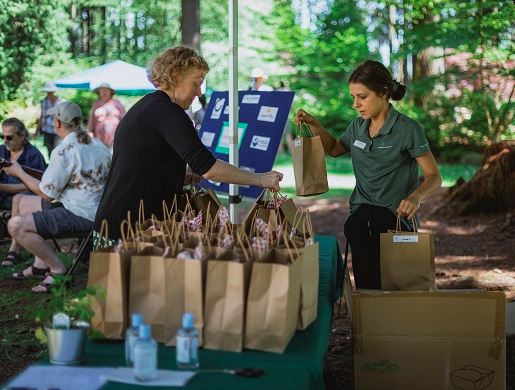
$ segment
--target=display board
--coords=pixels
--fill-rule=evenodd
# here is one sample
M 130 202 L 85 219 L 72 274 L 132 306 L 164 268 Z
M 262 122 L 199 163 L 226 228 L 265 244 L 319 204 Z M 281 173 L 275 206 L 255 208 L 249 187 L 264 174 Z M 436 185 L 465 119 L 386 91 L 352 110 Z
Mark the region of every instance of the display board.
M 288 118 L 294 96 L 294 92 L 280 91 L 263 92 L 255 91 L 239 91 L 239 121 L 238 128 L 239 164 L 240 168 L 259 173 L 271 171 Z M 199 133 L 202 142 L 218 159 L 228 162 L 229 158 L 230 139 L 228 91 L 212 93 Z M 240 186 L 240 195 L 256 199 L 263 189 L 251 186 Z M 224 183 L 218 183 L 202 179 L 202 184 L 217 191 L 228 193 L 229 185 Z

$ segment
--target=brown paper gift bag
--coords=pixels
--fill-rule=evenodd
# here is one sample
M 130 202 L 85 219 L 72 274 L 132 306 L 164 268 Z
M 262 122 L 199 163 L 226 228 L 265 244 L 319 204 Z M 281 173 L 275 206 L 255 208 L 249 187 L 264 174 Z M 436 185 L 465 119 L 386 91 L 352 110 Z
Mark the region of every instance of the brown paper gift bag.
M 157 241 L 163 238 L 162 223 L 157 219 L 155 215 L 151 215 L 151 219 L 145 219 L 144 202 L 142 198 L 139 205 L 138 220 L 136 223 L 136 232 L 142 241 L 152 243 Z M 163 201 L 163 210 L 165 210 L 165 204 Z M 166 218 L 166 215 L 162 218 Z
M 300 284 L 303 256 L 295 254 L 290 249 L 289 254 L 273 249 L 268 256 L 252 263 L 252 268 L 247 303 L 247 309 L 245 335 L 245 348 L 260 350 L 270 352 L 283 353 L 296 331 L 300 299 Z
M 169 246 L 165 251 L 167 255 L 163 258 L 164 268 L 165 291 L 164 302 L 164 343 L 168 346 L 176 345 L 176 332 L 182 325 L 182 317 L 184 313 L 191 312 L 195 319 L 195 326 L 199 331 L 199 345 L 203 345 L 203 337 L 204 317 L 203 313 L 205 278 L 207 259 L 210 255 L 211 249 L 207 242 L 205 259 L 200 260 L 192 258 L 186 259 L 182 256 L 186 253 L 190 258 L 195 255 L 195 248 L 186 248 L 180 242 L 180 237 L 187 219 L 183 219 L 179 225 L 175 226 L 175 230 L 167 231 L 167 237 L 169 237 Z M 201 246 L 204 241 L 208 241 L 207 237 L 198 242 Z
M 215 192 L 211 189 L 200 188 L 202 189 L 193 194 L 192 200 L 198 210 L 203 212 L 203 215 L 207 217 L 209 215 L 213 219 L 214 219 L 218 211 L 222 206 L 222 205 Z
M 293 163 L 295 178 L 297 195 L 302 196 L 309 196 L 324 193 L 329 190 L 328 186 L 326 165 L 325 160 L 325 155 L 322 142 L 319 136 L 313 136 L 307 125 L 305 125 L 309 133 L 309 137 L 302 137 L 301 133 L 302 123 L 299 127 L 299 132 L 296 139 L 293 141 L 292 154 Z
M 304 246 L 300 249 L 303 256 L 303 261 L 301 281 L 301 291 L 299 315 L 297 329 L 304 330 L 317 319 L 318 299 L 319 275 L 319 244 L 314 241 L 314 234 L 310 215 L 307 209 L 303 214 L 304 232 L 303 236 Z
M 227 250 L 220 248 L 216 248 L 216 259 L 208 260 L 206 282 L 205 320 L 204 337 L 204 347 L 211 349 L 241 352 L 244 344 L 245 322 L 245 312 L 251 266 L 250 255 L 245 247 L 241 246 L 241 251 Z
M 94 313 L 91 325 L 93 329 L 100 332 L 105 337 L 111 339 L 120 339 L 124 338 L 126 329 L 128 325 L 128 292 L 130 272 L 130 256 L 136 252 L 134 248 L 129 249 L 124 237 L 125 250 L 117 253 L 113 247 L 103 248 L 98 248 L 91 252 L 87 286 L 98 288 L 100 292 L 97 296 L 93 297 L 91 306 Z M 108 238 L 107 225 L 107 221 L 103 220 L 99 234 Z M 121 229 L 123 232 L 123 223 Z
M 167 346 L 176 346 L 176 332 L 182 325 L 182 317 L 185 312 L 189 312 L 193 313 L 195 320 L 195 326 L 199 331 L 199 346 L 203 345 L 203 333 L 204 323 L 203 310 L 204 298 L 203 294 L 205 282 L 206 262 L 194 259 L 185 260 L 176 258 L 164 258 L 165 271 L 165 293 L 166 295 L 164 308 L 165 312 L 164 319 L 165 320 L 164 341 Z
M 265 189 L 260 195 L 247 214 L 242 224 L 245 228 L 246 232 L 249 233 L 256 218 L 260 218 L 269 224 L 270 229 L 275 232 L 285 219 L 293 226 L 298 210 L 292 199 L 282 195 L 277 192 L 272 192 L 267 189 Z M 270 208 L 269 204 L 275 202 L 274 206 Z M 302 224 L 298 224 L 300 225 L 302 230 Z
M 131 257 L 129 308 L 129 313 L 142 313 L 145 323 L 152 326 L 152 336 L 159 342 L 165 342 L 165 310 L 166 312 L 165 301 L 166 281 L 165 262 L 163 256 L 163 249 L 154 246 L 145 248 L 139 253 Z
M 427 291 L 435 288 L 434 240 L 433 236 L 428 233 L 419 233 L 415 222 L 414 224 L 415 232 L 402 232 L 400 228 L 400 218 L 398 218 L 396 230 L 380 234 L 380 252 L 381 274 L 381 284 L 382 290 L 391 291 L 399 290 L 406 291 Z

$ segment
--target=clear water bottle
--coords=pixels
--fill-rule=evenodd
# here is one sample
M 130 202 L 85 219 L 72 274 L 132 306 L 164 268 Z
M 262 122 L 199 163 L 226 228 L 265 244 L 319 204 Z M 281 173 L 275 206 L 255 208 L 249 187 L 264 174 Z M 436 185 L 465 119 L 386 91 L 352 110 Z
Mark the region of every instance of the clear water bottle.
M 199 337 L 199 332 L 194 326 L 194 317 L 192 313 L 184 313 L 182 320 L 182 327 L 177 331 L 176 340 L 176 362 L 178 367 L 182 369 L 196 369 L 199 365 L 198 353 Z
M 131 320 L 131 326 L 127 329 L 125 337 L 125 357 L 127 366 L 132 367 L 133 365 L 133 350 L 134 344 L 137 339 L 139 335 L 139 326 L 143 324 L 143 316 L 137 313 L 133 313 Z
M 157 374 L 157 344 L 155 340 L 151 338 L 151 329 L 150 325 L 144 324 L 139 326 L 139 337 L 135 342 L 133 351 L 134 373 L 136 380 L 141 381 L 148 381 L 156 378 Z

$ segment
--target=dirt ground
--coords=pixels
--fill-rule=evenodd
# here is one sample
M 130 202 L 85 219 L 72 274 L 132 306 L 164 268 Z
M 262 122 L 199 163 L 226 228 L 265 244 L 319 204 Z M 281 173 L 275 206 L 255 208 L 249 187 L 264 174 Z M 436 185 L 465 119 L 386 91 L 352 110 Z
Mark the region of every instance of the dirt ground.
M 421 230 L 433 233 L 435 237 L 435 259 L 437 282 L 438 288 L 485 288 L 492 291 L 504 291 L 510 301 L 515 301 L 515 220 L 505 213 L 476 215 L 456 218 L 449 218 L 435 212 L 441 202 L 445 189 L 427 201 L 422 205 L 419 213 L 422 221 Z M 325 383 L 328 390 L 352 389 L 353 381 L 352 366 L 351 331 L 346 309 L 345 302 L 335 304 L 335 311 L 332 328 L 332 336 L 326 357 L 325 372 Z M 318 201 L 306 200 L 295 200 L 298 206 L 308 207 L 312 214 L 314 229 L 317 234 L 335 235 L 339 241 L 341 250 L 344 250 L 346 241 L 343 232 L 344 224 L 349 212 L 347 200 L 323 199 Z M 515 389 L 515 336 L 507 337 L 507 389 Z
M 440 288 L 466 288 L 477 287 L 505 291 L 509 300 L 515 300 L 515 223 L 508 223 L 513 220 L 505 214 L 478 215 L 451 219 L 444 216 L 433 213 L 441 200 L 441 194 L 427 201 L 421 208 L 422 230 L 429 231 L 435 234 L 435 244 L 437 283 Z M 351 332 L 344 302 L 335 304 L 335 312 L 331 339 L 326 358 L 325 371 L 325 383 L 328 390 L 352 389 L 353 382 L 352 365 Z M 5 332 L 13 332 L 12 326 L 16 323 L 16 331 L 25 333 L 35 325 L 29 320 L 15 319 L 5 307 L 0 307 L 0 343 L 0 384 L 45 354 L 43 347 L 31 342 L 19 349 L 9 344 L 9 338 Z M 343 229 L 348 213 L 348 199 L 295 199 L 296 205 L 310 208 L 312 215 L 316 234 L 335 235 L 339 241 L 341 249 L 345 248 Z M 507 337 L 507 389 L 515 389 L 515 337 Z M 31 284 L 14 282 L 5 279 L 1 281 L 2 305 L 9 304 L 9 292 L 29 290 Z M 33 300 L 30 293 L 16 301 L 15 305 L 27 305 Z M 79 288 L 86 282 L 83 278 L 73 286 Z M 9 312 L 9 320 L 5 314 Z

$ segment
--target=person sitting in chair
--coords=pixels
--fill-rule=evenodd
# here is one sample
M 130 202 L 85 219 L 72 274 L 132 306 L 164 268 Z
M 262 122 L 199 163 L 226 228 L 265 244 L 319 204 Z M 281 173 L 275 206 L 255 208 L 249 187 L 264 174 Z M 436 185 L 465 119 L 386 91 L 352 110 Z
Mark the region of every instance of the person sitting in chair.
M 79 106 L 71 102 L 63 102 L 51 109 L 57 134 L 63 141 L 52 151 L 49 165 L 40 181 L 26 174 L 18 163 L 14 162 L 11 166 L 3 169 L 9 174 L 17 177 L 37 196 L 23 195 L 16 195 L 14 201 L 18 206 L 18 212 L 8 221 L 8 229 L 13 239 L 12 251 L 20 251 L 20 245 L 35 256 L 34 264 L 22 271 L 12 274 L 14 278 L 20 279 L 36 276 L 46 275 L 43 281 L 32 288 L 32 292 L 47 292 L 55 281 L 53 276 L 66 274 L 66 268 L 57 256 L 55 252 L 45 239 L 78 233 L 87 233 L 92 229 L 94 217 L 104 189 L 111 162 L 111 154 L 102 142 L 89 136 L 82 126 L 82 114 Z
M 16 161 L 21 165 L 38 170 L 43 171 L 46 166 L 44 158 L 40 151 L 29 142 L 30 134 L 22 121 L 17 118 L 8 118 L 2 122 L 2 133 L 0 137 L 4 140 L 4 144 L 0 145 L 0 159 L 7 162 Z M 29 193 L 27 187 L 16 177 L 8 175 L 2 170 L 0 173 L 0 210 L 12 210 L 12 202 L 14 194 L 24 192 Z M 9 252 L 2 264 L 2 265 L 9 266 L 19 258 Z

